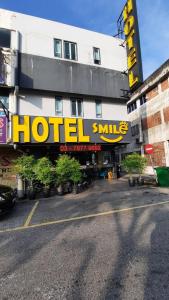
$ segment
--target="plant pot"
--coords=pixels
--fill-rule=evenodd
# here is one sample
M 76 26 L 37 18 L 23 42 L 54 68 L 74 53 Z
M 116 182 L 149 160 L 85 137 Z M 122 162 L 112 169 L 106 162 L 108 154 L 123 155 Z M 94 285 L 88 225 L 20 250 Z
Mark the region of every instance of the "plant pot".
M 128 183 L 130 187 L 134 187 L 136 183 L 135 178 L 132 177 L 128 179 Z
M 49 198 L 50 196 L 50 188 L 46 187 L 44 187 L 43 192 L 43 197 L 45 198 Z
M 64 192 L 63 185 L 61 183 L 57 188 L 57 192 L 59 195 L 63 195 L 63 190 Z
M 137 185 L 142 186 L 144 185 L 144 178 L 142 178 L 141 176 L 137 178 Z
M 57 190 L 56 187 L 52 187 L 50 190 L 50 196 L 55 196 L 57 194 Z
M 73 194 L 78 194 L 79 188 L 78 190 L 78 185 L 74 185 L 73 190 Z
M 36 194 L 34 190 L 29 189 L 27 193 L 27 196 L 29 200 L 34 200 L 36 196 Z

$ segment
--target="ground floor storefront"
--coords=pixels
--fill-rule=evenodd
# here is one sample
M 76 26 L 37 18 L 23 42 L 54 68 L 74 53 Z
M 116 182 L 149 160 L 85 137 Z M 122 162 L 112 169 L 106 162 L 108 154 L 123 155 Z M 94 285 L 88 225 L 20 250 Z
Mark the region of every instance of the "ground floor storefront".
M 46 144 L 39 145 L 31 144 L 27 145 L 21 144 L 14 147 L 13 146 L 9 147 L 0 147 L 0 180 L 1 184 L 8 184 L 14 187 L 18 186 L 17 185 L 17 178 L 13 163 L 16 158 L 22 155 L 33 155 L 36 160 L 43 157 L 48 157 L 54 165 L 56 161 L 60 156 L 65 154 L 78 160 L 81 166 L 81 169 L 89 175 L 92 179 L 101 178 L 105 178 L 108 176 L 108 172 L 111 171 L 113 175 L 113 178 L 116 178 L 116 169 L 117 165 L 121 162 L 121 150 L 124 145 L 114 144 L 107 145 L 101 144 L 73 144 L 45 145 Z
M 11 137 L 6 142 L 5 146 L 0 148 L 4 160 L 4 155 L 10 156 L 10 161 L 8 171 L 12 169 L 12 160 L 21 155 L 33 155 L 37 159 L 47 156 L 54 165 L 56 161 L 61 155 L 66 154 L 77 159 L 82 167 L 80 168 L 87 170 L 91 177 L 96 178 L 105 178 L 110 170 L 115 175 L 116 166 L 121 160 L 120 152 L 123 147 L 131 141 L 130 123 L 126 121 L 97 120 L 93 119 L 71 118 L 27 116 L 13 115 L 11 118 L 9 129 L 5 131 L 5 136 L 9 135 Z M 11 180 L 16 180 L 16 173 L 14 178 L 12 175 Z M 3 180 L 5 176 L 4 170 L 2 170 Z M 8 122 L 3 123 L 7 124 Z

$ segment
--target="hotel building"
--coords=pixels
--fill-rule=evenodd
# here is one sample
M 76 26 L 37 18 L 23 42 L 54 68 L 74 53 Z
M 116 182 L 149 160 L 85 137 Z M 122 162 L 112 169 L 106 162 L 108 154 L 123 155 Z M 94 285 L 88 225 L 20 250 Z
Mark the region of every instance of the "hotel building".
M 127 66 L 127 56 L 123 41 L 118 38 L 40 18 L 0 9 L 0 133 L 0 166 L 3 179 L 10 176 L 12 160 L 22 153 L 34 154 L 36 158 L 47 155 L 54 161 L 60 153 L 68 153 L 77 157 L 82 165 L 111 166 L 120 159 L 121 149 L 130 142 L 130 126 L 126 108 L 128 85 L 128 78 L 126 74 Z

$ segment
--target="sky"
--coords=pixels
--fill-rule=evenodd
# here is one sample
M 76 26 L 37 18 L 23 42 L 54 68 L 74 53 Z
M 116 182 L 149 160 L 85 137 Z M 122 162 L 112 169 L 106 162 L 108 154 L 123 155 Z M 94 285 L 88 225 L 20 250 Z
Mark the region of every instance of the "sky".
M 127 0 L 46 0 L 0 0 L 0 8 L 7 9 L 40 17 L 53 20 L 64 23 L 83 28 L 111 35 L 115 35 L 117 32 L 117 27 L 116 22 Z M 140 36 L 144 78 L 145 79 L 163 63 L 169 58 L 169 0 L 137 0 Z

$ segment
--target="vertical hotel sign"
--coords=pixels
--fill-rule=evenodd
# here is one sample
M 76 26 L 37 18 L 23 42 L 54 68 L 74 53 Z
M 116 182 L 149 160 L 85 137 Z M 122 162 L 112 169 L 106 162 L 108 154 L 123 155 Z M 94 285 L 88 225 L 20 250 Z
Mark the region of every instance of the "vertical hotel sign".
M 128 0 L 124 8 L 122 15 L 123 15 L 124 27 L 124 32 L 126 41 L 127 53 L 128 77 L 129 75 L 129 85 L 131 92 L 138 88 L 138 87 L 143 81 L 142 62 L 141 58 L 140 41 L 139 35 L 138 20 L 137 13 L 136 0 Z
M 0 144 L 6 144 L 7 140 L 7 120 L 6 116 L 0 116 Z

